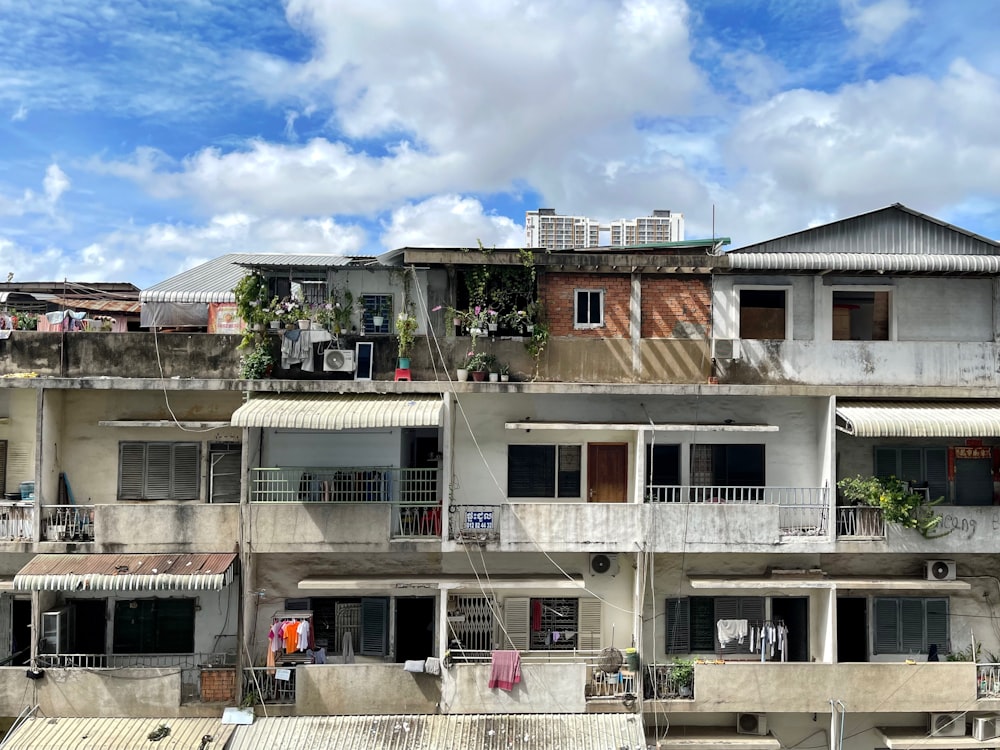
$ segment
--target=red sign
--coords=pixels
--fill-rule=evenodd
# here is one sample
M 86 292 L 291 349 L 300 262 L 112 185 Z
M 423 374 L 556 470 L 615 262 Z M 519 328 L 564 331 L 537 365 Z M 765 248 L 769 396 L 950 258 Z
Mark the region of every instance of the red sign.
M 991 447 L 955 447 L 955 459 L 992 459 L 992 451 Z

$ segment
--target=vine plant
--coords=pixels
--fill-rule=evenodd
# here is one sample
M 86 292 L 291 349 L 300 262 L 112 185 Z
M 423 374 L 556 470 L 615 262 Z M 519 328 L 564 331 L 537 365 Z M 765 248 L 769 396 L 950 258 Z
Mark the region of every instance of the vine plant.
M 844 498 L 855 503 L 881 508 L 886 521 L 896 523 L 905 528 L 913 529 L 926 538 L 937 538 L 947 535 L 948 531 L 935 534 L 931 533 L 942 523 L 942 518 L 932 508 L 943 501 L 943 497 L 928 501 L 923 494 L 911 491 L 908 484 L 894 477 L 884 478 L 858 475 L 840 480 L 837 485 Z

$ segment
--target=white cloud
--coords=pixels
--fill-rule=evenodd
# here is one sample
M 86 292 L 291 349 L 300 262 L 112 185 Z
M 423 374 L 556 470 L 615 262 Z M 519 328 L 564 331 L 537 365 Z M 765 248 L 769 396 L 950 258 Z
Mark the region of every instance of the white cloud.
M 13 122 L 18 122 L 26 120 L 29 111 L 27 107 L 22 104 L 20 104 L 12 115 L 10 119 Z
M 524 244 L 524 228 L 506 217 L 486 213 L 478 200 L 454 195 L 443 195 L 398 208 L 392 212 L 390 219 L 384 224 L 381 242 L 386 249 L 410 246 L 476 247 L 479 241 L 486 247 L 518 247 Z
M 845 25 L 858 36 L 858 47 L 863 51 L 873 49 L 885 43 L 910 21 L 917 17 L 917 13 L 906 0 L 879 0 L 866 5 L 860 0 L 842 0 L 841 6 Z
M 51 163 L 46 171 L 43 181 L 43 194 L 40 195 L 30 188 L 25 188 L 20 196 L 16 198 L 9 198 L 0 193 L 0 215 L 17 216 L 22 216 L 30 214 L 43 214 L 54 215 L 59 200 L 70 187 L 71 183 L 68 177 L 57 164 Z

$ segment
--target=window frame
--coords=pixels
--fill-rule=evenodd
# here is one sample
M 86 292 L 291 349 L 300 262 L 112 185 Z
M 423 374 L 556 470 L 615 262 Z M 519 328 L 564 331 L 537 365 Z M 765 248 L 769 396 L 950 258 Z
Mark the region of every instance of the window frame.
M 897 290 L 896 286 L 883 284 L 836 284 L 828 287 L 828 303 L 827 308 L 829 315 L 829 326 L 828 330 L 831 342 L 835 342 L 876 343 L 882 341 L 896 341 L 896 302 L 895 298 Z M 887 327 L 887 339 L 834 339 L 834 300 L 837 293 L 852 293 L 878 293 L 883 292 L 888 294 Z
M 389 335 L 393 333 L 394 303 L 394 295 L 390 292 L 366 292 L 359 295 L 358 299 L 361 309 L 362 334 L 367 335 Z M 383 302 L 387 303 L 387 311 L 383 316 L 383 324 L 378 327 L 374 327 L 373 318 L 377 310 L 383 310 Z
M 509 443 L 507 447 L 507 477 L 506 492 L 508 498 L 529 499 L 533 498 L 546 499 L 569 500 L 582 498 L 583 488 L 583 443 Z M 511 456 L 511 449 L 552 449 L 553 453 L 552 474 L 552 494 L 512 494 L 512 471 L 517 467 Z M 561 470 L 561 457 L 564 448 L 576 448 L 579 453 L 576 469 Z M 576 482 L 577 490 L 576 494 L 561 494 L 562 490 L 560 479 L 563 475 L 575 472 L 576 476 Z
M 197 612 L 197 600 L 193 597 L 150 597 L 131 599 L 115 599 L 112 617 L 113 626 L 112 645 L 112 653 L 117 654 L 137 653 L 141 654 L 194 653 Z M 133 640 L 141 644 L 138 650 L 125 647 L 131 645 L 131 641 L 122 642 L 124 628 L 120 621 L 120 612 L 127 609 L 150 610 L 146 616 L 153 616 L 145 628 L 140 628 L 134 635 Z M 166 603 L 173 605 L 182 604 L 190 610 L 181 614 L 190 618 L 182 624 L 190 630 L 178 634 L 176 622 L 171 622 L 170 626 L 161 626 L 156 606 Z M 181 635 L 190 638 L 189 649 L 166 648 L 179 640 Z M 164 639 L 160 633 L 169 633 L 169 638 Z M 158 645 L 165 640 L 163 647 Z M 144 642 L 151 641 L 151 646 Z
M 741 329 L 742 313 L 742 291 L 780 291 L 785 293 L 785 320 L 784 324 L 785 334 L 784 339 L 745 339 L 747 340 L 764 340 L 789 341 L 793 340 L 793 325 L 794 317 L 793 313 L 794 291 L 794 286 L 790 284 L 771 285 L 753 284 L 738 284 L 734 286 L 736 315 L 733 323 L 737 334 L 735 338 L 742 340 L 745 338 Z
M 605 327 L 605 290 L 602 288 L 574 288 L 574 329 L 579 330 L 589 330 Z M 599 321 L 589 320 L 589 315 L 592 304 L 590 295 L 598 294 Z M 585 323 L 580 321 L 581 308 L 580 303 L 580 296 L 584 294 L 588 295 L 586 310 L 588 319 Z
M 874 597 L 872 604 L 872 655 L 911 655 L 915 653 L 924 654 L 928 653 L 930 643 L 935 643 L 942 654 L 950 653 L 950 597 Z M 913 606 L 920 604 L 920 642 L 915 650 L 913 642 L 913 633 L 906 634 L 907 624 L 904 620 L 907 616 L 913 619 Z M 940 618 L 940 622 L 935 624 L 943 630 L 943 638 L 928 632 L 930 628 L 928 608 L 931 604 L 940 607 L 940 611 L 932 615 Z M 889 617 L 888 607 L 895 605 L 894 622 L 881 622 L 883 617 Z M 893 643 L 889 648 L 885 648 L 889 639 L 888 630 L 894 630 Z M 913 628 L 914 622 L 910 621 L 909 628 Z M 910 607 L 909 612 L 905 611 L 906 606 Z M 880 633 L 880 629 L 886 632 Z
M 119 441 L 117 501 L 197 501 L 201 499 L 202 489 L 202 446 L 201 442 L 183 441 Z M 167 469 L 167 476 L 157 476 L 155 471 L 151 477 L 150 449 L 169 447 L 170 453 Z M 184 471 L 187 467 L 178 465 L 178 460 L 186 460 L 176 454 L 183 449 L 194 449 L 193 459 L 187 458 L 193 465 L 196 476 L 182 487 L 177 487 L 180 481 L 176 475 L 179 471 Z M 126 452 L 142 447 L 142 468 L 126 467 L 126 460 L 135 461 L 140 460 L 135 456 L 126 457 Z M 156 481 L 164 483 L 167 487 L 165 492 L 158 491 L 150 486 Z M 133 487 L 126 487 L 127 483 L 134 484 L 139 482 L 143 488 L 137 493 L 129 492 Z M 127 473 L 135 472 L 142 475 L 126 477 Z
M 665 624 L 664 643 L 664 653 L 668 655 L 699 653 L 711 651 L 718 655 L 739 655 L 751 653 L 749 639 L 744 639 L 744 643 L 731 642 L 722 648 L 718 640 L 717 624 L 720 619 L 732 618 L 759 621 L 766 619 L 769 606 L 769 596 L 719 596 L 698 596 L 670 597 L 665 600 L 664 619 Z M 712 646 L 708 646 L 707 641 L 696 641 L 700 631 L 693 620 L 696 616 L 700 619 L 704 614 L 704 608 L 710 601 L 712 609 L 711 626 Z M 732 611 L 720 614 L 720 605 Z

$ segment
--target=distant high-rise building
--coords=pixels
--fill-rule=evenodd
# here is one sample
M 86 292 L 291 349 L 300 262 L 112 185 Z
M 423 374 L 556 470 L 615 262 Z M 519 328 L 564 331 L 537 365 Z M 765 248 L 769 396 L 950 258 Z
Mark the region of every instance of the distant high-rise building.
M 655 210 L 651 216 L 632 219 L 621 219 L 602 225 L 599 221 L 587 217 L 558 215 L 551 207 L 526 211 L 525 223 L 527 246 L 533 248 L 566 249 L 577 247 L 596 247 L 600 245 L 600 231 L 610 231 L 610 246 L 629 246 L 679 241 L 684 239 L 683 224 L 683 214 L 667 210 Z

